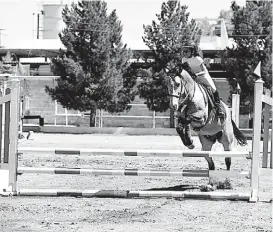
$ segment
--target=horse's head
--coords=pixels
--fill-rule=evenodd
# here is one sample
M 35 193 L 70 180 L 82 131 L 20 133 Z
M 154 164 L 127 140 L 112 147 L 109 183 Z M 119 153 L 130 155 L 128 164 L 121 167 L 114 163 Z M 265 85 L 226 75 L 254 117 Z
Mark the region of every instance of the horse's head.
M 181 74 L 183 70 L 180 66 L 177 66 L 172 63 L 169 63 L 165 69 L 165 73 L 167 74 L 169 83 L 168 87 L 170 98 L 170 107 L 175 110 L 178 110 L 179 106 L 179 103 L 183 93 L 184 93 L 184 88 L 182 83 Z
M 191 95 L 192 90 L 191 86 L 194 82 L 192 79 L 196 77 L 189 66 L 188 63 L 178 64 L 177 65 L 171 62 L 172 63 L 168 63 L 166 69 L 165 67 L 165 72 L 169 78 L 169 85 L 170 105 L 172 109 L 177 110 L 178 110 L 180 105 Z

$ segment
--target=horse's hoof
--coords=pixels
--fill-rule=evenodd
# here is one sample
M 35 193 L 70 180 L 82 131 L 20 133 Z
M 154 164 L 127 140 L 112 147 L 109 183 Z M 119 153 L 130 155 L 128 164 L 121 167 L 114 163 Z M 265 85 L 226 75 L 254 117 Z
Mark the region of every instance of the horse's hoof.
M 194 144 L 190 144 L 192 145 L 186 146 L 190 149 L 194 149 L 195 145 L 194 147 Z

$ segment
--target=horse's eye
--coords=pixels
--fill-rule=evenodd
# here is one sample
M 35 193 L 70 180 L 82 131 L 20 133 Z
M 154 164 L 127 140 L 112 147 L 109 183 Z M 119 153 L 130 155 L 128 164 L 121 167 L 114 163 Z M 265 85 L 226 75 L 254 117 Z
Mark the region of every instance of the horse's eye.
M 179 83 L 175 81 L 173 81 L 172 84 L 173 88 L 176 89 L 179 87 L 180 83 Z

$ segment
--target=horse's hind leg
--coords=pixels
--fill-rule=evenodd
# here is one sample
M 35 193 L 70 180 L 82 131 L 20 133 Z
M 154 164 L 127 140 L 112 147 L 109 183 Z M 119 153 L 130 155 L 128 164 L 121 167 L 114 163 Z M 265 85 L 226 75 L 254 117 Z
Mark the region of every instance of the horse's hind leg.
M 221 139 L 218 140 L 220 144 L 221 143 L 223 145 L 224 149 L 224 151 L 231 151 L 232 149 L 232 141 L 229 140 L 231 139 L 228 139 L 224 134 Z M 227 170 L 230 170 L 231 164 L 231 157 L 226 157 L 225 160 L 225 162 Z
M 225 124 L 222 135 L 217 138 L 218 142 L 222 144 L 224 148 L 225 151 L 231 151 L 232 149 L 232 144 L 234 139 L 234 135 L 233 128 L 231 120 L 231 115 L 229 110 L 227 106 L 225 106 L 226 112 L 227 112 L 227 116 Z M 226 157 L 225 160 L 225 162 L 227 170 L 230 170 L 231 164 L 231 157 Z
M 204 136 L 202 135 L 198 135 L 202 146 L 202 151 L 211 151 L 211 149 L 213 145 L 216 141 L 212 141 L 208 139 Z M 205 158 L 207 161 L 208 162 L 209 170 L 215 170 L 215 165 L 212 158 L 210 157 L 205 157 Z
M 223 134 L 219 140 L 218 138 L 218 142 L 222 144 L 224 148 L 224 151 L 230 151 L 232 150 L 233 134 L 228 133 L 227 135 L 227 133 L 223 133 Z M 230 170 L 231 164 L 231 157 L 226 157 L 225 160 L 225 162 L 227 170 Z

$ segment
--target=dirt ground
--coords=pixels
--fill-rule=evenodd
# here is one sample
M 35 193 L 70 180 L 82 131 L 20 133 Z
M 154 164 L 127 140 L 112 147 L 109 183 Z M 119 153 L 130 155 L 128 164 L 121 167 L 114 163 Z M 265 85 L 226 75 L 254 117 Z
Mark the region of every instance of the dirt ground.
M 120 199 L 98 198 L 50 197 L 0 197 L 0 232 L 113 232 L 123 232 L 127 231 L 138 232 L 174 232 L 178 231 L 197 232 L 267 232 L 272 231 L 272 205 L 266 195 L 257 204 L 240 201 L 222 201 L 167 199 Z M 37 188 L 66 189 L 70 188 L 81 190 L 90 189 L 133 190 L 139 190 L 155 188 L 187 187 L 197 190 L 200 186 L 208 182 L 208 178 L 193 178 L 185 177 L 181 178 L 167 177 L 132 177 L 73 175 L 24 174 L 18 177 L 19 188 Z M 19 157 L 19 166 L 34 167 L 53 167 L 110 168 L 121 169 L 128 168 L 151 169 L 176 169 L 180 168 L 197 169 L 207 168 L 207 164 L 204 158 L 170 158 L 164 157 L 154 158 L 132 157 L 90 156 L 70 156 L 47 154 L 24 154 Z M 180 139 L 175 136 L 137 136 L 115 135 L 89 135 L 35 134 L 35 139 L 24 142 L 19 146 L 26 147 L 82 148 L 103 148 L 180 150 L 185 149 L 181 144 Z M 232 191 L 249 192 L 249 179 L 242 178 L 230 180 L 233 187 Z M 232 169 L 243 170 L 248 170 L 250 166 L 250 160 L 233 158 L 232 163 Z M 272 179 L 261 178 L 261 193 L 269 193 L 272 189 Z M 216 169 L 225 169 L 224 158 L 215 159 Z M 241 147 L 236 150 L 251 150 L 251 140 L 248 147 Z M 200 151 L 200 144 L 196 139 L 196 149 Z M 218 143 L 213 150 L 223 149 Z

